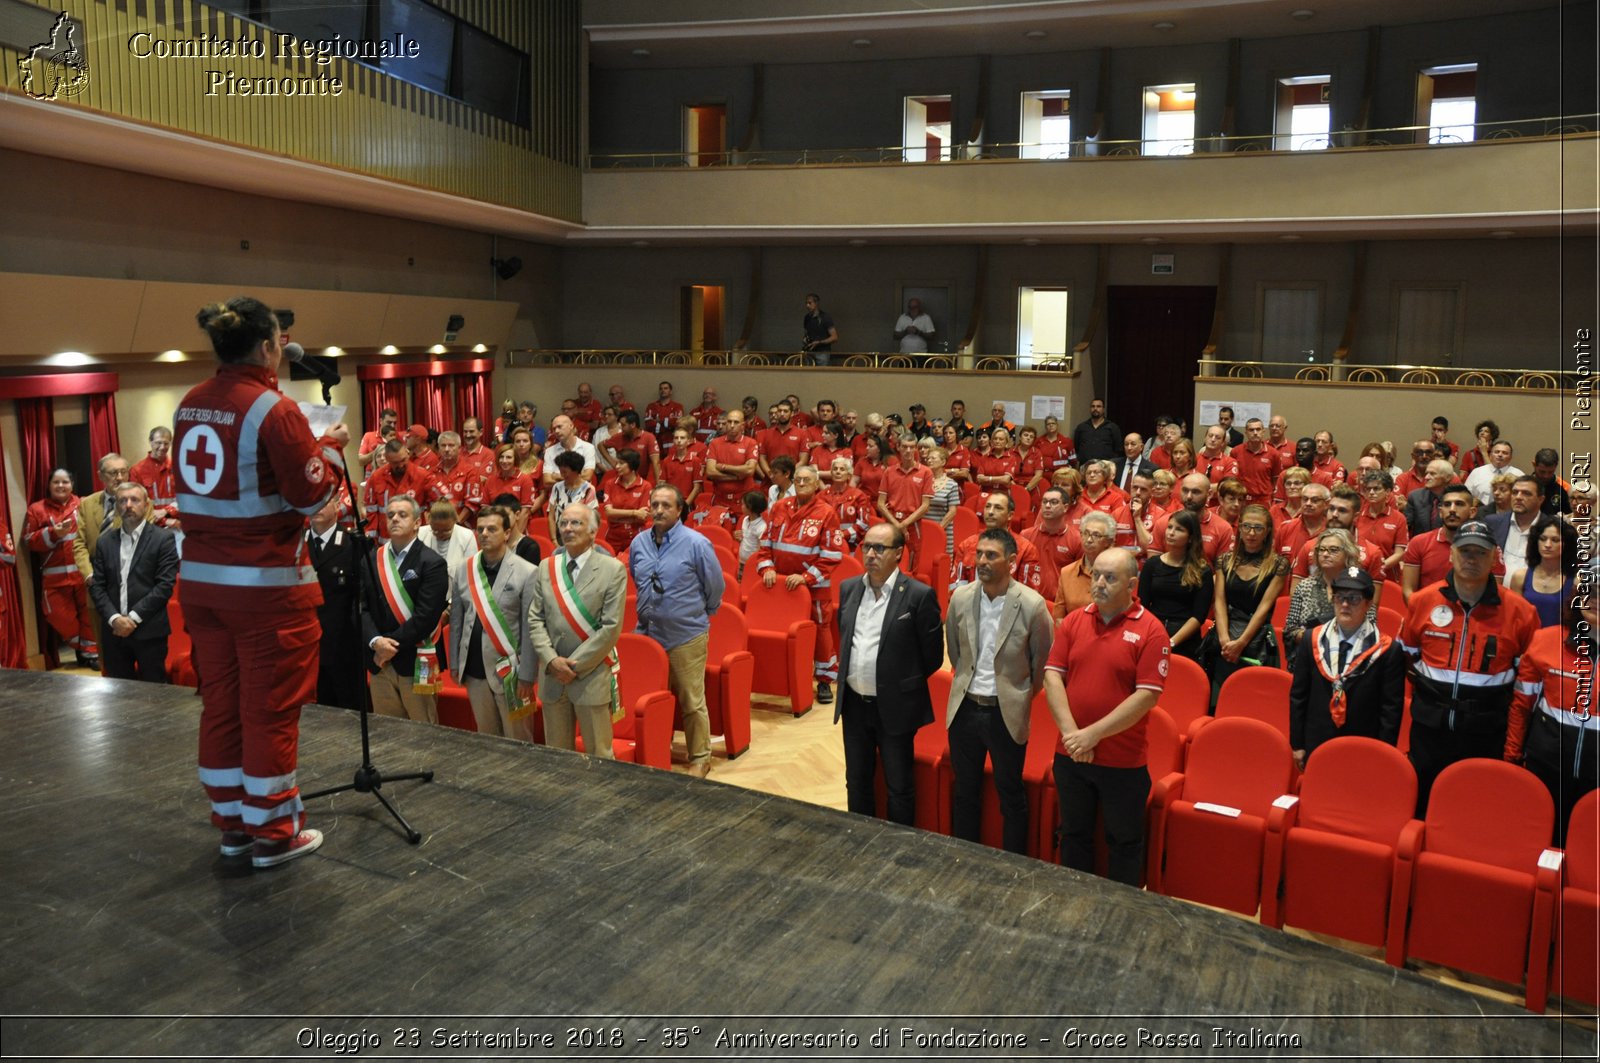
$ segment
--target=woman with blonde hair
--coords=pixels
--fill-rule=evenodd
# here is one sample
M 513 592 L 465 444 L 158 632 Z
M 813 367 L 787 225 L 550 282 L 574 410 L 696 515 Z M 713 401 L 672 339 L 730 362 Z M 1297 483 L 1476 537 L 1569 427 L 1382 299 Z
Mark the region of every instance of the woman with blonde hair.
M 1348 532 L 1342 529 L 1330 529 L 1318 537 L 1312 558 L 1313 568 L 1309 575 L 1297 583 L 1291 593 L 1289 609 L 1284 626 L 1284 650 L 1292 654 L 1307 630 L 1333 619 L 1335 614 L 1332 587 L 1333 580 L 1350 568 L 1360 566 L 1362 552 Z M 1368 621 L 1376 621 L 1376 604 L 1375 600 L 1368 610 Z
M 1277 666 L 1281 655 L 1269 620 L 1288 573 L 1288 562 L 1274 549 L 1274 529 L 1269 510 L 1260 504 L 1250 504 L 1241 513 L 1233 549 L 1219 559 L 1213 604 L 1214 627 L 1207 637 L 1201 659 L 1210 672 L 1214 693 L 1233 672 L 1246 665 Z

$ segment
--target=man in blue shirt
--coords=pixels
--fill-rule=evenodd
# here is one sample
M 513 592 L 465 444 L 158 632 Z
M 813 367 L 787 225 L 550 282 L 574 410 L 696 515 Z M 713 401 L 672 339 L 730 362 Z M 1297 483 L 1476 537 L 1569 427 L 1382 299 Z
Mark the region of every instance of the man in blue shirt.
M 636 536 L 630 545 L 629 569 L 637 592 L 637 632 L 656 640 L 668 654 L 669 683 L 682 715 L 691 774 L 704 779 L 711 769 L 710 728 L 704 689 L 711 615 L 720 607 L 725 584 L 721 565 L 708 539 L 682 522 L 684 498 L 675 486 L 661 484 L 650 494 L 651 533 Z

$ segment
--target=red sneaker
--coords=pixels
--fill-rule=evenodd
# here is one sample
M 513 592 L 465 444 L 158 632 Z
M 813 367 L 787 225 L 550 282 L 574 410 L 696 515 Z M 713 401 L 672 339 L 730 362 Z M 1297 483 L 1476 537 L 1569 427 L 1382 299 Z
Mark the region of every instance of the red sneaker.
M 221 855 L 225 857 L 233 857 L 246 855 L 252 852 L 254 839 L 248 833 L 241 831 L 222 831 L 220 850 Z
M 306 828 L 289 840 L 277 842 L 255 841 L 252 859 L 253 866 L 257 868 L 265 868 L 274 866 L 315 851 L 322 844 L 323 836 L 320 831 Z

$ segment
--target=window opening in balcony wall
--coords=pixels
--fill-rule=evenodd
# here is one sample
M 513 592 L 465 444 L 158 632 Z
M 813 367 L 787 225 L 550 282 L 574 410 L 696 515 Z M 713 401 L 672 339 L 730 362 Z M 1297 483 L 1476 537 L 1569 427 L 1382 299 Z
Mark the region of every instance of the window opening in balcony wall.
M 1070 90 L 1057 89 L 1021 93 L 1020 157 L 1026 159 L 1066 158 L 1070 153 L 1071 133 Z
M 1327 75 L 1309 75 L 1278 80 L 1275 120 L 1275 149 L 1297 151 L 1327 149 L 1330 145 L 1331 117 L 1331 77 Z
M 1418 102 L 1416 124 L 1428 126 L 1422 135 L 1426 143 L 1452 143 L 1469 142 L 1475 139 L 1477 63 L 1465 63 L 1426 68 L 1419 73 L 1417 94 Z
M 1019 287 L 1017 299 L 1018 321 L 1016 353 L 1018 368 L 1024 369 L 1031 368 L 1034 359 L 1052 355 L 1062 355 L 1068 353 L 1069 293 L 1068 288 L 1036 287 Z
M 726 106 L 721 104 L 688 105 L 684 109 L 684 141 L 687 164 L 692 167 L 700 167 L 726 164 Z
M 908 162 L 949 161 L 952 157 L 952 97 L 946 96 L 907 96 L 904 101 L 903 138 L 904 159 Z
M 1144 95 L 1143 153 L 1147 155 L 1190 155 L 1194 150 L 1196 87 L 1193 83 L 1145 87 Z
M 680 345 L 682 349 L 696 352 L 725 350 L 724 324 L 725 290 L 723 286 L 703 285 L 690 285 L 680 288 Z

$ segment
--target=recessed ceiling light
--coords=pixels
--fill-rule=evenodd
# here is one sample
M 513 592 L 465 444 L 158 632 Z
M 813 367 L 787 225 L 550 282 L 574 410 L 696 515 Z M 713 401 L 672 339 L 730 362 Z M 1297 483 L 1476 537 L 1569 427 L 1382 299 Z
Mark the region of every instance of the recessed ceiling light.
M 634 57 L 643 58 L 647 58 L 652 54 L 649 49 L 640 47 L 632 49 L 631 53 Z
M 59 352 L 46 360 L 48 364 L 65 367 L 81 366 L 91 364 L 92 360 L 86 353 L 74 351 Z
M 437 355 L 447 353 L 447 348 L 442 344 L 436 344 L 429 348 L 429 353 Z
M 1299 9 L 1292 12 L 1290 17 L 1295 20 L 1301 21 L 1305 21 L 1315 17 L 1316 11 L 1309 9 Z
M 1175 23 L 1168 21 L 1161 21 L 1153 24 L 1152 28 L 1161 31 L 1169 31 L 1175 28 Z
M 182 362 L 187 359 L 187 355 L 181 350 L 172 349 L 160 353 L 156 359 L 161 362 L 173 363 Z
M 1295 242 L 1301 240 L 1302 238 L 1299 234 L 1289 233 L 1279 235 L 1278 240 L 1285 242 Z
M 872 46 L 873 42 L 870 38 L 860 37 L 851 40 L 851 46 L 858 48 L 864 48 Z
M 1505 239 L 1517 235 L 1516 231 L 1507 229 L 1498 229 L 1490 232 L 1489 236 L 1499 239 Z
M 853 238 L 848 241 L 848 245 L 855 247 L 862 247 L 867 245 L 868 241 L 864 238 L 858 238 Z
M 1048 37 L 1048 32 L 1040 29 L 1028 30 L 1024 35 L 1026 39 L 1039 40 Z
M 1027 237 L 1022 239 L 1022 244 L 1029 247 L 1038 246 L 1041 242 L 1039 238 L 1035 237 Z
M 398 347 L 391 345 L 386 345 L 380 349 L 379 353 L 383 355 L 397 355 L 400 353 Z
M 487 353 L 488 349 L 486 345 L 482 343 L 477 343 L 472 348 L 472 353 Z
M 1141 239 L 1141 243 L 1148 245 L 1155 245 L 1162 242 L 1162 238 L 1155 236 L 1148 236 Z
M 323 349 L 322 354 L 325 357 L 337 357 L 342 356 L 345 352 L 341 347 L 335 346 L 328 346 Z

